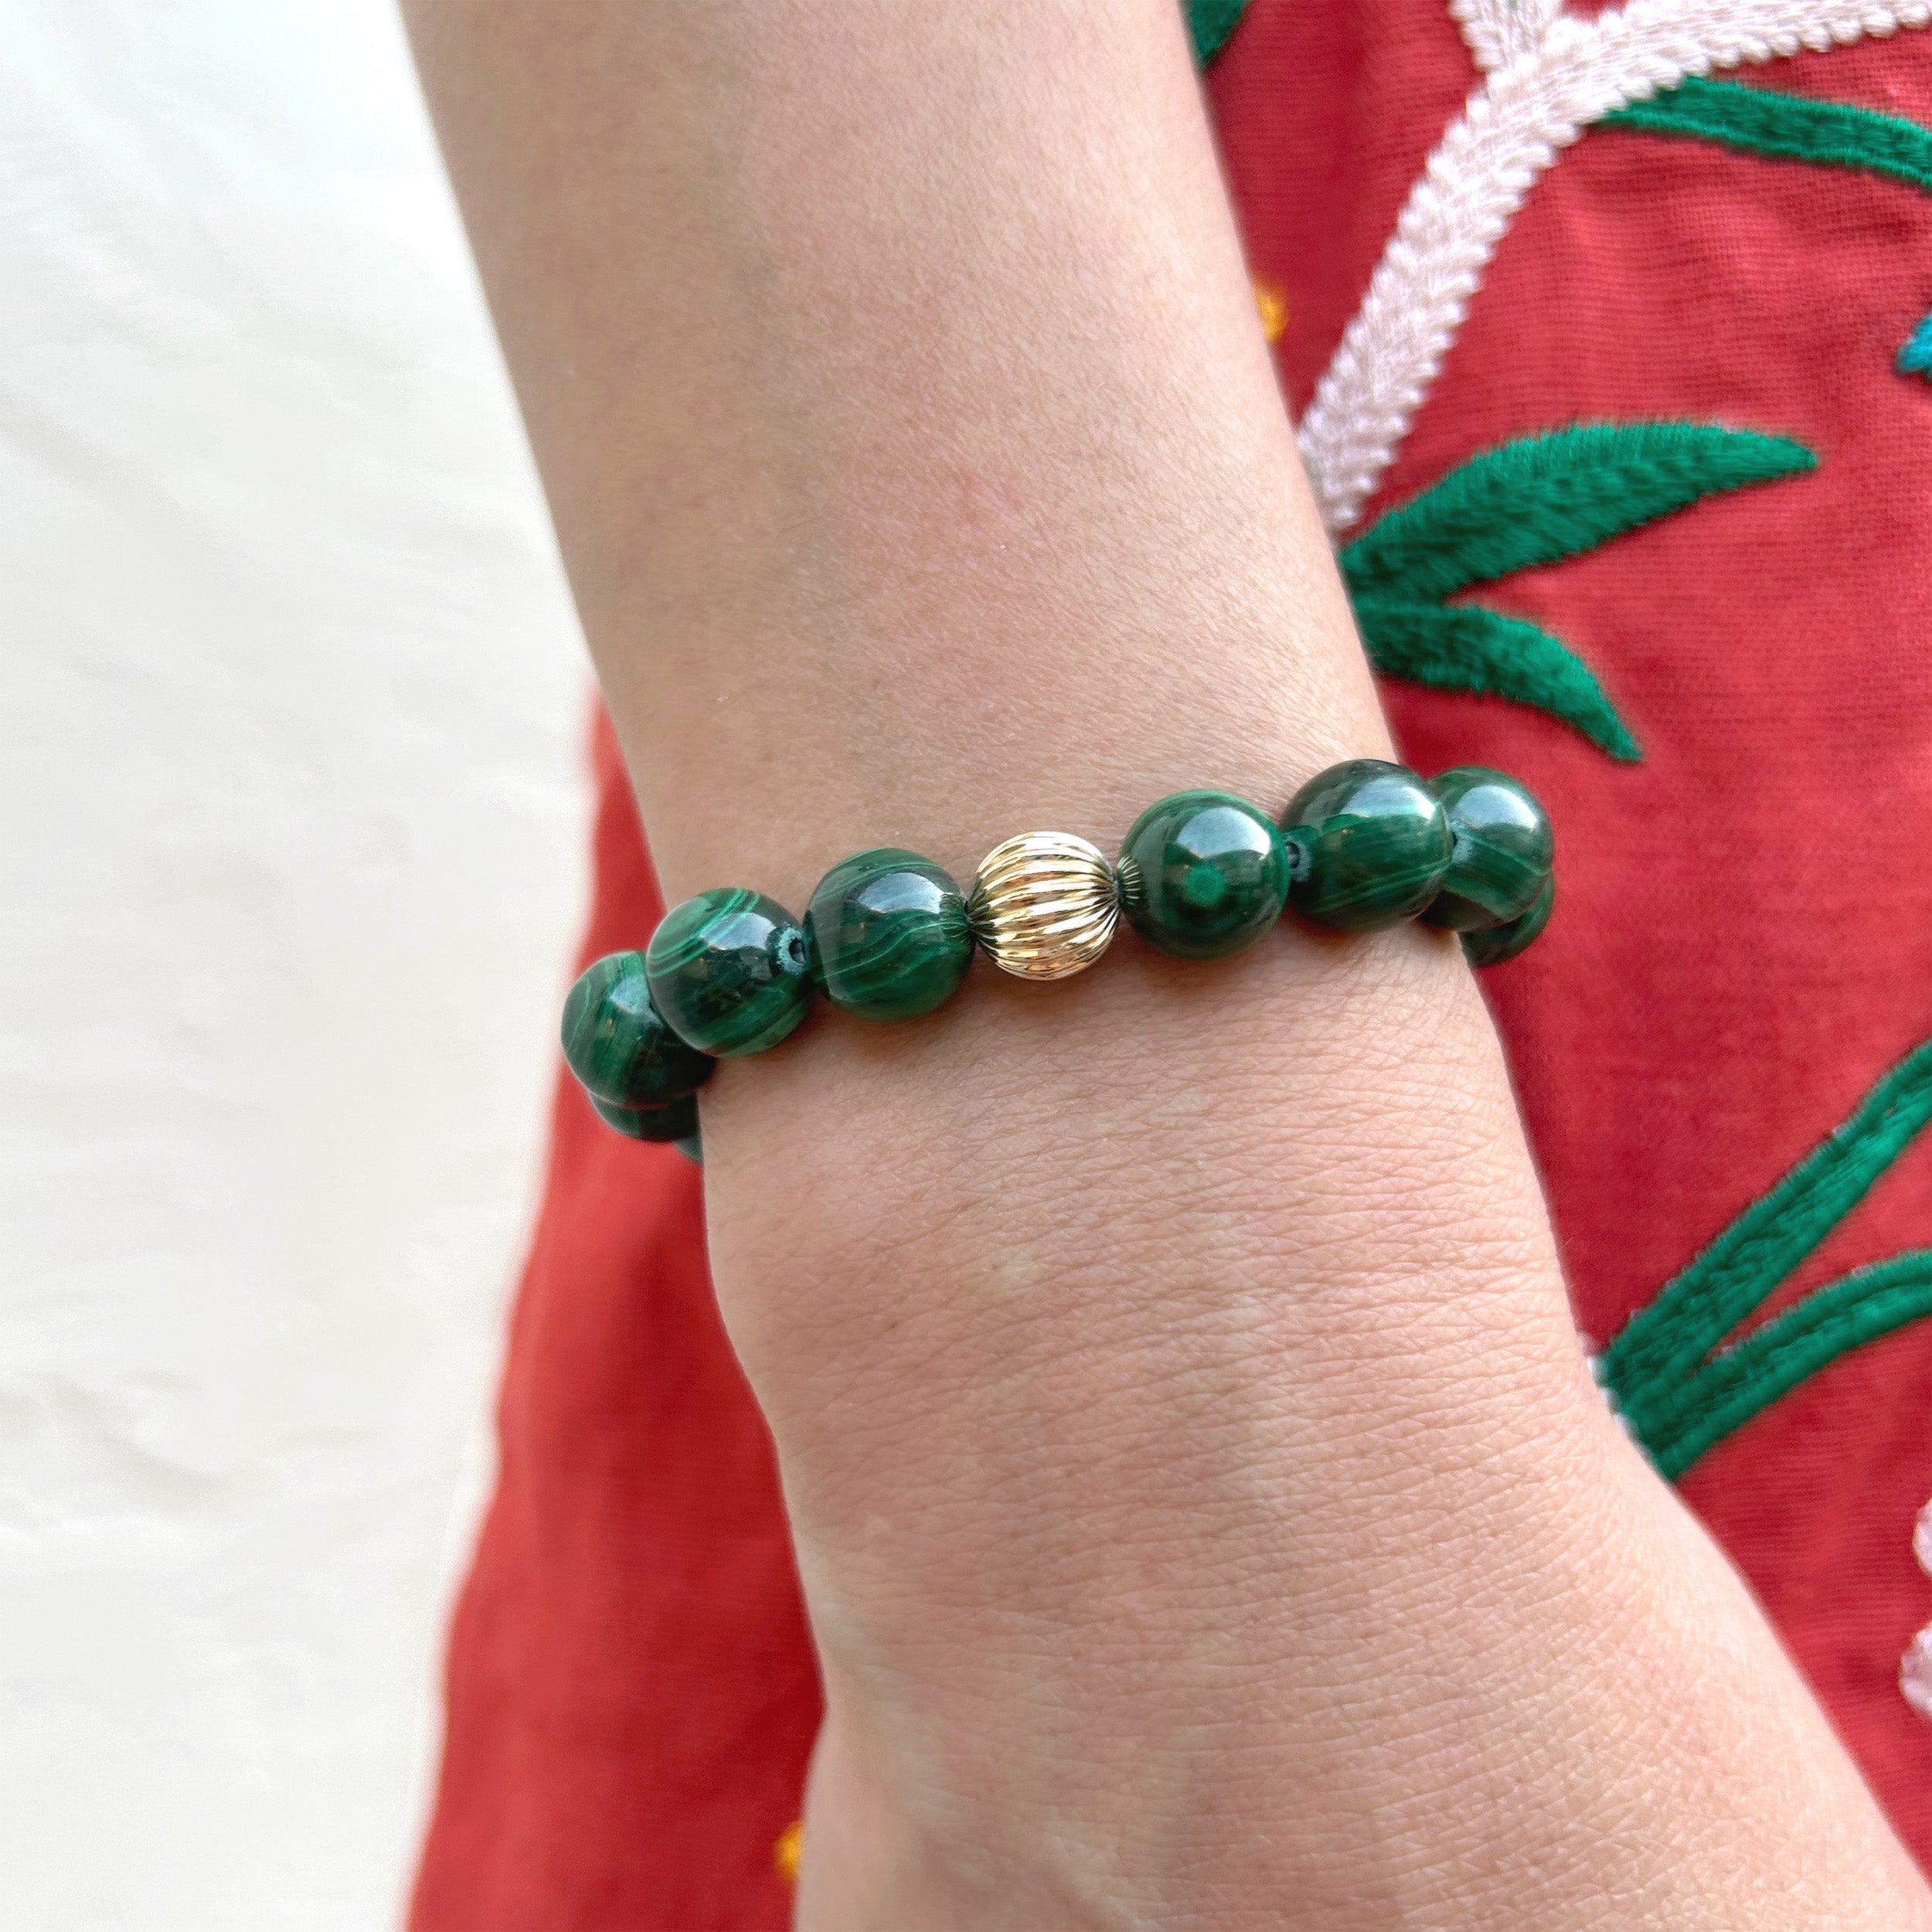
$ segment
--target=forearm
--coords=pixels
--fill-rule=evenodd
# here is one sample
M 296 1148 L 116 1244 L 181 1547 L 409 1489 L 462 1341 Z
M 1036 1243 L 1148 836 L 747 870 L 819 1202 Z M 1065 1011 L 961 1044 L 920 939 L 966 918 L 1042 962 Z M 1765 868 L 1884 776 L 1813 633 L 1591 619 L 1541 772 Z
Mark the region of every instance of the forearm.
M 1742 1594 L 1606 1423 L 1578 1364 L 1543 1214 L 1488 1025 L 1452 943 L 1414 929 L 1338 943 L 1297 931 L 1209 969 L 1121 944 L 1098 971 L 1049 989 L 977 973 L 964 998 L 926 1022 L 884 1030 L 825 1013 L 783 1049 L 723 1068 L 704 1096 L 708 1208 L 719 1298 L 778 1443 L 830 1699 L 802 1911 L 819 1925 L 1056 1923 L 1275 1924 L 1291 1909 L 1321 1924 L 1903 1926 L 1919 1906 L 1888 1837 Z M 417 45 L 668 893 L 745 883 L 798 907 L 831 861 L 866 845 L 907 845 L 964 876 L 1000 838 L 1052 826 L 1112 848 L 1142 805 L 1183 786 L 1216 785 L 1276 807 L 1320 766 L 1386 748 L 1373 697 L 1274 386 L 1171 0 L 1062 6 L 725 4 L 573 9 L 420 0 Z

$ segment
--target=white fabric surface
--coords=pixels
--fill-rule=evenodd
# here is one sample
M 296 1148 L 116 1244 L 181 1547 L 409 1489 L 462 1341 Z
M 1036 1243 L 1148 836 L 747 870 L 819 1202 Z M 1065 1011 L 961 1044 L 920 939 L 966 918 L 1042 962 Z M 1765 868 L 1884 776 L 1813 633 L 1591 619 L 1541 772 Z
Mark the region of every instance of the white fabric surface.
M 440 1630 L 488 1469 L 488 1404 L 503 1303 L 531 1208 L 555 1012 L 582 889 L 577 743 L 587 674 L 538 494 L 395 20 L 384 0 L 0 0 L 0 577 L 5 670 L 0 816 L 0 1923 L 22 1932 L 355 1932 L 393 1923 L 434 1764 Z

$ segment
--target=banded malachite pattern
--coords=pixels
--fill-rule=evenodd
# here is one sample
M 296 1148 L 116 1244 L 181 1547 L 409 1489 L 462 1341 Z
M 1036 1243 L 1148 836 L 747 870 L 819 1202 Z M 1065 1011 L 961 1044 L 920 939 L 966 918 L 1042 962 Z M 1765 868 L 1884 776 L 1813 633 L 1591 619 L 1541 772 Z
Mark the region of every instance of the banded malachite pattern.
M 957 991 L 971 964 L 974 944 L 964 893 L 949 873 L 916 853 L 898 848 L 878 848 L 852 855 L 832 868 L 814 892 L 805 918 L 814 980 L 835 1007 L 860 1017 L 884 1021 L 913 1019 L 931 1012 Z
M 1553 870 L 1529 910 L 1514 919 L 1495 926 L 1463 932 L 1459 937 L 1465 957 L 1472 967 L 1480 968 L 1501 964 L 1516 957 L 1541 936 L 1553 913 L 1556 899 L 1555 876 Z
M 1453 854 L 1451 835 L 1443 808 L 1423 780 L 1405 767 L 1376 759 L 1345 761 L 1321 774 L 1298 794 L 1284 814 L 1284 839 L 1301 851 L 1290 901 L 1304 917 L 1342 931 L 1359 932 L 1381 929 L 1417 915 L 1435 898 Z
M 671 910 L 650 941 L 645 957 L 649 989 L 658 1010 L 682 1039 L 706 1053 L 733 1058 L 763 1051 L 785 1038 L 803 1019 L 812 998 L 807 942 L 801 928 L 784 907 L 763 894 L 740 887 L 700 893 Z
M 1531 910 L 1550 877 L 1553 862 L 1553 837 L 1549 818 L 1537 799 L 1515 780 L 1488 767 L 1466 765 L 1442 773 L 1430 785 L 1444 808 L 1452 838 L 1452 858 L 1437 896 L 1421 915 L 1425 923 L 1457 931 L 1474 930 L 1514 920 Z
M 695 1092 L 714 1070 L 715 1060 L 689 1046 L 666 1025 L 650 996 L 644 954 L 633 951 L 605 955 L 585 970 L 570 989 L 562 1015 L 562 1045 L 570 1069 L 593 1099 L 624 1110 L 658 1107 Z
M 592 1094 L 588 1096 L 594 1111 L 608 1125 L 629 1138 L 651 1143 L 682 1143 L 699 1135 L 699 1118 L 695 1096 L 687 1096 L 661 1106 L 631 1107 L 614 1105 Z
M 1260 808 L 1225 792 L 1196 789 L 1164 798 L 1140 816 L 1123 842 L 1117 869 L 1123 910 L 1131 926 L 1151 944 L 1175 957 L 1204 960 L 1228 957 L 1255 943 L 1274 926 L 1286 903 L 1291 870 L 1287 852 L 1275 826 Z

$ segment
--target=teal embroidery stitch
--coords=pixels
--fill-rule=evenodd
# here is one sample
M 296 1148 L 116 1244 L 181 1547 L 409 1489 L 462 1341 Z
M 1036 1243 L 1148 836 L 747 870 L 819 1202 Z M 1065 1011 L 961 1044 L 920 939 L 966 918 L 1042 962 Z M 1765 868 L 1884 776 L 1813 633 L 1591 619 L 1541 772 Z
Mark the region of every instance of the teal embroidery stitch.
M 1250 0 L 1189 0 L 1187 12 L 1189 26 L 1198 64 L 1204 69 L 1220 53 L 1245 13 Z
M 1638 762 L 1642 755 L 1627 727 L 1589 668 L 1553 634 L 1529 621 L 1473 606 L 1446 606 L 1359 595 L 1353 601 L 1366 652 L 1378 673 L 1447 690 L 1488 696 L 1538 709 L 1569 725 L 1612 757 L 1624 762 Z
M 1693 77 L 1604 117 L 1598 126 L 1705 139 L 1748 152 L 1880 175 L 1924 190 L 1932 190 L 1932 133 L 1915 123 L 1869 109 L 1735 83 Z
M 1646 1306 L 1634 1315 L 1601 1356 L 1600 1376 L 1628 1424 L 1665 1472 L 1673 1476 L 1780 1396 L 1849 1352 L 1932 1311 L 1932 1253 L 1915 1251 L 1855 1272 L 1813 1292 L 1726 1349 L 1723 1345 L 1822 1243 L 1932 1119 L 1932 1040 L 1906 1055 L 1872 1087 L 1850 1116 L 1738 1216 Z
M 1505 443 L 1465 460 L 1434 485 L 1386 515 L 1342 552 L 1340 560 L 1372 663 L 1378 671 L 1443 689 L 1489 694 L 1545 710 L 1620 760 L 1641 759 L 1636 741 L 1590 669 L 1562 641 L 1529 621 L 1443 600 L 1464 590 L 1583 553 L 1707 497 L 1811 470 L 1818 459 L 1804 445 L 1787 438 L 1700 423 L 1663 422 L 1575 426 Z
M 1896 366 L 1900 372 L 1920 374 L 1932 381 L 1932 314 L 1927 314 L 1898 353 Z

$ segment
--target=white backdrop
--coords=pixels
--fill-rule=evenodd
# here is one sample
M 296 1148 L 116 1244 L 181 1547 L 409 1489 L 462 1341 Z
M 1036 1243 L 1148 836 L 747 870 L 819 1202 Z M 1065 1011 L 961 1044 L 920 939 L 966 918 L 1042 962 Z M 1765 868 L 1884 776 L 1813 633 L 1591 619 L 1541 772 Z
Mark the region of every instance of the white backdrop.
M 554 1012 L 581 893 L 577 736 L 587 674 L 512 409 L 387 0 L 0 0 L 0 590 L 5 668 L 0 825 L 0 1924 L 21 1932 L 355 1932 L 393 1923 L 433 1765 L 440 1625 L 488 1468 L 488 1406 L 502 1309 L 531 1207 Z

